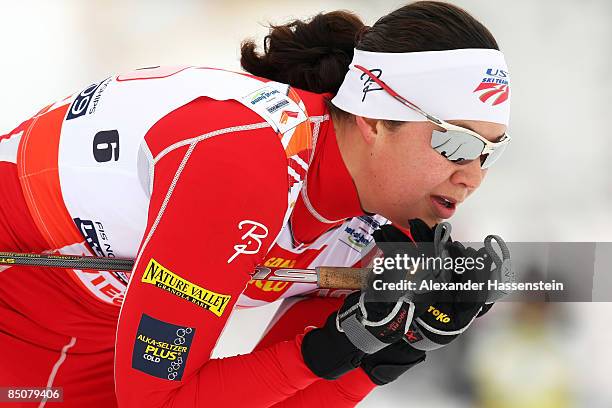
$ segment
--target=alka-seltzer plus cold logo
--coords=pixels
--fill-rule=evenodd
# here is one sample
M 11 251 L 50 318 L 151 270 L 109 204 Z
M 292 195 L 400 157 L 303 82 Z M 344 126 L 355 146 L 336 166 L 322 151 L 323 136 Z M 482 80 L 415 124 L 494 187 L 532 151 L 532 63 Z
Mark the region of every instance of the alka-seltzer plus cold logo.
M 92 84 L 80 93 L 77 96 L 71 105 L 67 115 L 66 120 L 78 118 L 86 114 L 94 114 L 102 94 L 111 80 L 110 77 L 100 82 Z
M 181 381 L 196 328 L 182 326 L 158 320 L 143 313 L 139 324 L 133 350 L 132 361 L 132 368 L 159 378 L 174 381 Z
M 498 105 L 508 100 L 510 91 L 509 82 L 509 73 L 505 70 L 490 68 L 486 71 L 485 76 L 473 92 L 479 94 L 479 99 L 484 103 L 492 103 L 492 107 Z

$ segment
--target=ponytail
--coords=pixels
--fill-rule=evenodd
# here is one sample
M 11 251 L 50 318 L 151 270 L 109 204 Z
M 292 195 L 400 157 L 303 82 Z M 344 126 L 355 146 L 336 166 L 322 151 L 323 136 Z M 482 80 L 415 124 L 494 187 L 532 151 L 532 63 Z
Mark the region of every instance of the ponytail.
M 245 40 L 241 45 L 241 66 L 249 73 L 316 93 L 336 93 L 343 81 L 353 56 L 353 51 L 359 35 L 364 31 L 365 26 L 359 17 L 349 11 L 335 11 L 316 15 L 309 21 L 296 20 L 284 25 L 271 25 L 269 34 L 264 38 L 264 54 L 257 53 L 255 43 L 251 40 Z

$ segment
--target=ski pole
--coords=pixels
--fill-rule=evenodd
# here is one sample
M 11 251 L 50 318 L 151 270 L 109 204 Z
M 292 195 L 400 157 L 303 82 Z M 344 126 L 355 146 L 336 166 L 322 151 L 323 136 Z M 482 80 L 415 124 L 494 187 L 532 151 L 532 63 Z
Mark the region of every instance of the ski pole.
M 311 269 L 273 268 L 258 266 L 251 276 L 251 280 L 262 280 L 316 284 L 319 288 L 340 289 L 362 289 L 371 270 L 366 268 L 330 267 L 322 266 Z M 0 252 L 0 265 L 11 266 L 27 266 L 50 267 L 85 270 L 98 270 L 131 272 L 134 265 L 134 260 L 122 258 L 111 258 L 84 256 L 39 254 L 4 252 Z

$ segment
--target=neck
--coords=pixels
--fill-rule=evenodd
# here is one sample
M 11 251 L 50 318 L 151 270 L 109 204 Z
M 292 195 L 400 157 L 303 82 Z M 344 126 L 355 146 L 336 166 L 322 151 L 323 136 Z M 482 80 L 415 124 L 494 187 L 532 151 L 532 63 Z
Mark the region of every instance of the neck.
M 368 157 L 359 156 L 364 150 L 361 145 L 362 141 L 361 138 L 353 137 L 349 137 L 356 135 L 359 131 L 354 122 L 344 118 L 338 118 L 332 116 L 334 131 L 337 142 L 337 147 L 343 162 L 352 181 L 363 213 L 372 212 L 368 210 L 368 206 L 364 199 L 367 195 L 367 183 L 362 182 L 368 178 L 362 176 L 363 172 L 361 164 L 365 163 Z
M 333 126 L 329 121 L 322 128 L 318 139 L 313 160 L 309 168 L 307 179 L 293 214 L 293 233 L 297 241 L 307 243 L 313 240 L 322 233 L 337 225 L 346 219 L 365 214 L 361 208 L 357 191 L 355 185 L 341 153 Z M 308 191 L 306 196 L 304 190 Z
M 315 156 L 311 164 L 308 176 L 308 196 L 313 206 L 320 215 L 329 220 L 341 220 L 363 214 L 359 201 L 359 197 L 350 170 L 345 161 L 340 148 L 334 126 L 328 123 L 326 132 L 322 132 L 319 138 L 315 152 Z

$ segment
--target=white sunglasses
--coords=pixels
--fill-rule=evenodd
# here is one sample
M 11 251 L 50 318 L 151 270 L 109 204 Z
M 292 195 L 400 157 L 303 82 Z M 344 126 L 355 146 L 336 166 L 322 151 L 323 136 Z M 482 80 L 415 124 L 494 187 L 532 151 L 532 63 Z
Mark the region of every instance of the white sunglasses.
M 451 162 L 458 164 L 466 164 L 479 158 L 482 170 L 490 167 L 501 155 L 507 146 L 511 139 L 509 135 L 503 134 L 497 142 L 491 142 L 477 133 L 469 129 L 451 124 L 432 115 L 425 112 L 417 106 L 400 95 L 375 75 L 367 69 L 359 65 L 355 65 L 356 68 L 364 72 L 373 81 L 394 98 L 406 106 L 422 115 L 429 121 L 445 129 L 445 131 L 440 131 L 434 130 L 432 134 L 431 147 Z

